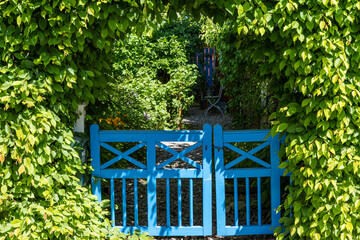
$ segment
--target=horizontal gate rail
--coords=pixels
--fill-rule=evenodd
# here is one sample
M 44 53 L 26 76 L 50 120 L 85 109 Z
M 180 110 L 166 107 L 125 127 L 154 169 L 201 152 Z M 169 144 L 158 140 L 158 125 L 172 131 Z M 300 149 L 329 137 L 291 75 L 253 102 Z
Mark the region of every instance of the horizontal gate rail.
M 215 125 L 214 130 L 215 171 L 216 191 L 217 234 L 218 236 L 247 235 L 273 234 L 273 230 L 280 225 L 280 213 L 275 212 L 280 204 L 280 177 L 283 172 L 278 168 L 279 164 L 278 152 L 280 148 L 280 143 L 279 136 L 269 137 L 269 130 L 233 131 L 224 131 L 220 125 Z M 261 178 L 270 178 L 271 202 L 271 224 L 262 224 L 261 187 Z M 233 179 L 234 192 L 233 196 L 234 202 L 234 225 L 227 224 L 225 198 L 225 179 Z M 245 224 L 239 224 L 238 181 L 245 179 L 245 195 L 246 215 Z M 256 180 L 257 202 L 258 207 L 256 211 L 251 212 L 250 205 L 250 179 Z M 270 163 L 267 163 L 253 155 L 253 154 L 270 145 Z M 224 160 L 224 150 L 225 146 L 230 151 L 234 151 L 242 156 L 225 165 Z M 247 152 L 236 147 L 231 143 L 244 143 L 262 142 L 259 146 Z M 236 165 L 247 158 L 261 166 L 254 168 L 235 168 Z M 257 214 L 257 223 L 251 225 L 250 216 Z
M 102 201 L 101 183 L 101 179 L 110 179 L 111 220 L 114 227 L 120 228 L 121 231 L 126 232 L 137 230 L 147 232 L 153 236 L 207 236 L 212 234 L 212 128 L 209 124 L 205 124 L 202 131 L 100 131 L 98 125 L 91 125 L 90 132 L 92 166 L 94 170 L 92 173 L 92 193 L 97 196 L 99 201 Z M 202 226 L 194 226 L 193 218 L 194 212 L 193 192 L 194 185 L 193 179 L 202 179 L 203 222 Z M 166 226 L 159 226 L 157 219 L 157 179 L 165 179 L 166 183 L 166 194 L 162 197 L 166 198 Z M 170 226 L 170 179 L 177 179 L 178 222 L 178 226 Z M 123 226 L 115 226 L 115 179 L 122 179 L 122 204 Z M 134 195 L 134 226 L 129 226 L 127 222 L 128 213 L 127 198 L 128 179 L 134 179 L 133 191 Z M 182 199 L 181 190 L 183 186 L 189 188 L 189 209 L 190 221 L 189 226 L 184 226 L 182 219 Z M 138 185 L 137 179 L 146 179 L 147 187 L 147 209 L 139 209 Z M 195 145 L 179 153 L 163 144 L 162 142 L 170 142 L 197 142 Z M 164 169 L 163 167 L 178 159 L 180 159 L 195 167 L 190 169 Z M 189 152 L 195 148 L 202 146 L 203 159 L 201 164 L 193 161 L 185 156 Z M 113 169 L 108 168 L 122 158 L 130 162 L 141 169 Z M 123 153 L 108 144 L 118 142 L 134 142 L 139 144 Z M 157 165 L 156 160 L 156 152 L 160 147 L 175 156 L 162 163 Z M 104 148 L 116 154 L 118 156 L 101 165 L 101 160 L 100 147 Z M 142 163 L 129 156 L 132 153 L 146 146 L 146 163 Z M 147 211 L 147 226 L 139 226 L 139 211 Z M 188 179 L 189 183 L 187 187 L 181 179 Z

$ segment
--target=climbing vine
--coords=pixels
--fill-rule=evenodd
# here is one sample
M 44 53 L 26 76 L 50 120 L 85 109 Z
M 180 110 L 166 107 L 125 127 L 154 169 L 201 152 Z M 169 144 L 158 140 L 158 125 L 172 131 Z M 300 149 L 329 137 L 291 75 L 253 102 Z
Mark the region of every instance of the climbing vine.
M 360 181 L 359 174 L 359 102 L 360 98 L 359 85 L 359 15 L 360 4 L 356 1 L 317 1 L 309 0 L 287 1 L 262 1 L 225 1 L 224 6 L 231 16 L 230 26 L 238 32 L 237 47 L 255 49 L 256 45 L 243 45 L 243 39 L 255 37 L 259 41 L 267 44 L 262 50 L 263 61 L 257 63 L 259 69 L 253 72 L 265 76 L 272 76 L 275 80 L 274 85 L 279 87 L 272 90 L 279 98 L 279 106 L 277 111 L 271 115 L 273 127 L 272 134 L 279 132 L 286 133 L 286 142 L 281 152 L 284 161 L 280 167 L 286 168 L 285 173 L 290 173 L 292 182 L 288 189 L 289 193 L 281 209 L 284 216 L 281 221 L 285 228 L 279 227 L 276 231 L 278 239 L 359 239 L 359 231 L 360 227 L 358 209 L 360 205 L 358 185 Z M 249 60 L 257 60 L 253 54 Z
M 20 1 L 5 0 L 0 2 L 0 120 L 0 239 L 104 239 L 109 237 L 110 224 L 106 217 L 103 204 L 98 203 L 88 190 L 79 186 L 75 173 L 83 170 L 79 157 L 72 145 L 73 140 L 72 128 L 77 116 L 78 103 L 87 103 L 106 98 L 102 91 L 106 85 L 111 62 L 111 51 L 115 39 L 123 39 L 129 32 L 141 34 L 148 31 L 162 21 L 163 13 L 167 12 L 170 19 L 176 18 L 176 9 L 183 10 L 184 4 L 169 8 L 167 1 L 88 1 L 84 0 Z M 200 10 L 192 10 L 191 3 L 189 10 L 196 13 Z M 121 239 L 126 235 L 119 235 Z
M 183 0 L 157 1 L 153 0 L 101 1 L 70 0 L 38 1 L 22 1 L 6 0 L 0 2 L 0 105 L 2 109 L 0 113 L 0 229 L 0 239 L 92 239 L 108 237 L 108 224 L 102 208 L 86 190 L 78 185 L 74 174 L 81 170 L 79 158 L 71 146 L 73 122 L 77 117 L 76 111 L 78 102 L 92 102 L 97 98 L 103 98 L 102 89 L 105 85 L 115 37 L 122 39 L 131 32 L 140 34 L 156 27 L 164 15 L 171 20 L 177 19 L 177 13 L 185 10 L 197 19 L 203 14 L 210 16 L 216 23 L 222 23 L 228 18 L 240 37 L 253 36 L 270 43 L 263 53 L 267 57 L 261 64 L 264 73 L 276 76 L 278 86 L 283 86 L 278 110 L 273 116 L 272 133 L 287 132 L 283 153 L 287 160 L 281 164 L 291 175 L 292 183 L 289 187 L 289 194 L 282 208 L 284 229 L 277 229 L 278 239 L 360 239 L 359 206 L 359 120 L 359 34 L 360 4 L 356 0 L 308 0 L 249 1 L 241 0 L 191 1 Z
M 286 228 L 277 228 L 278 239 L 359 239 L 359 191 L 356 187 L 359 183 L 359 114 L 360 110 L 358 104 L 360 99 L 358 69 L 359 60 L 358 39 L 359 5 L 358 1 L 310 1 L 301 0 L 269 2 L 263 1 L 245 2 L 237 7 L 238 15 L 238 34 L 253 34 L 272 43 L 264 53 L 269 59 L 261 65 L 273 66 L 265 72 L 278 75 L 279 83 L 284 86 L 278 112 L 272 114 L 273 124 L 272 133 L 287 132 L 286 143 L 283 148 L 283 155 L 287 157 L 280 167 L 286 167 L 285 173 L 291 173 L 292 184 L 288 187 L 289 193 L 283 206 L 284 216 L 281 221 Z

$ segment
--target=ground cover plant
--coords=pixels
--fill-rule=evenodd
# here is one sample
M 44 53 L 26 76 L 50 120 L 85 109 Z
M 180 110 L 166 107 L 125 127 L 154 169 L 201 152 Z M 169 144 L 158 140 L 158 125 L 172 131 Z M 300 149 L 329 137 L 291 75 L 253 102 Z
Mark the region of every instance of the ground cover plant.
M 257 36 L 258 40 L 268 41 L 269 45 L 263 52 L 266 57 L 262 63 L 267 73 L 276 76 L 276 86 L 283 86 L 278 110 L 274 116 L 272 132 L 287 132 L 286 144 L 283 151 L 289 161 L 280 165 L 292 173 L 292 182 L 284 207 L 286 217 L 282 218 L 284 232 L 278 229 L 278 239 L 359 239 L 360 226 L 359 219 L 359 138 L 359 36 L 360 3 L 354 0 L 309 0 L 247 1 L 237 0 L 157 1 L 153 0 L 101 1 L 70 0 L 42 1 L 0 1 L 0 85 L 1 126 L 0 131 L 0 226 L 2 239 L 36 239 L 92 239 L 108 237 L 108 225 L 100 204 L 93 200 L 88 191 L 80 187 L 74 177 L 80 162 L 71 144 L 73 123 L 77 117 L 77 103 L 93 101 L 97 98 L 106 98 L 101 89 L 106 85 L 114 39 L 123 38 L 131 32 L 140 34 L 160 23 L 165 13 L 170 20 L 177 19 L 177 13 L 185 10 L 198 19 L 202 13 L 211 17 L 219 24 L 228 18 L 240 36 Z

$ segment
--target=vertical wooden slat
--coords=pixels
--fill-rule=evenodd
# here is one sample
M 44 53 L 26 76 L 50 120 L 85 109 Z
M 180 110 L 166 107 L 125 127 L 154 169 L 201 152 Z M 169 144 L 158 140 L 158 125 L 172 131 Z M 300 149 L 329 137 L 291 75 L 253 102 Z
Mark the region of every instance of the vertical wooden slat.
M 261 210 L 261 178 L 259 177 L 257 177 L 257 193 L 258 209 L 258 225 L 260 226 L 262 221 Z
M 250 188 L 249 179 L 247 176 L 246 181 L 246 225 L 249 226 L 250 226 Z
M 234 178 L 234 214 L 235 222 L 235 226 L 239 226 L 238 211 L 238 179 L 236 178 Z
M 225 187 L 224 172 L 225 174 L 223 156 L 224 158 L 223 149 L 223 131 L 221 125 L 216 125 L 214 128 L 214 140 L 215 162 L 215 166 L 216 188 L 216 209 L 217 219 L 216 217 L 217 223 L 217 235 L 222 236 L 226 235 L 225 227 L 226 223 L 225 216 Z
M 156 199 L 157 201 L 156 192 L 156 148 L 155 135 L 153 134 L 148 134 L 147 137 L 147 165 L 148 173 L 147 182 L 147 186 L 148 216 L 148 226 L 149 234 L 155 237 L 158 233 L 156 228 L 157 224 L 157 210 Z
M 178 182 L 178 226 L 182 226 L 182 211 L 181 206 L 182 202 L 181 189 L 181 180 L 179 177 Z
M 203 140 L 203 218 L 204 236 L 208 236 L 212 235 L 212 210 L 211 212 L 212 206 L 212 165 L 212 126 L 209 124 L 205 124 L 203 128 L 204 135 Z
M 111 195 L 111 219 L 112 223 L 111 224 L 113 228 L 115 225 L 115 193 L 114 184 L 114 180 L 115 179 L 111 178 L 110 183 L 111 187 L 110 185 Z
M 167 226 L 170 227 L 170 183 L 169 178 L 166 178 L 166 210 L 167 222 Z
M 134 178 L 134 223 L 137 228 L 138 226 L 138 183 L 137 185 L 138 181 L 137 178 Z
M 100 147 L 99 130 L 99 126 L 95 124 L 92 124 L 90 128 L 90 143 L 91 157 L 92 159 L 91 164 L 94 170 L 92 173 L 91 181 L 92 189 L 92 193 L 98 198 L 98 202 L 102 200 L 101 191 L 101 180 L 98 178 L 94 178 L 100 176 Z
M 126 178 L 123 178 L 122 181 L 122 197 L 123 213 L 123 226 L 126 227 L 127 225 L 127 215 L 126 206 L 127 208 L 126 199 Z
M 194 218 L 193 211 L 193 180 L 191 177 L 189 180 L 189 211 L 190 223 L 189 223 L 192 228 L 193 225 L 193 216 Z
M 279 213 L 276 212 L 278 207 L 279 205 L 280 207 L 280 169 L 278 168 L 280 159 L 279 159 L 278 155 L 280 148 L 280 144 L 279 135 L 277 135 L 272 138 L 270 148 L 271 171 L 271 223 L 274 228 L 278 227 L 280 225 L 279 221 L 281 216 L 279 211 Z

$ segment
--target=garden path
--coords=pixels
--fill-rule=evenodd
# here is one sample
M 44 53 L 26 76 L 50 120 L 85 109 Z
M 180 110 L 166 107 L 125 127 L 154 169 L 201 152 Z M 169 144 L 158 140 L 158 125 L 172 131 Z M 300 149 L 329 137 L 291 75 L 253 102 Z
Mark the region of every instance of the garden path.
M 230 115 L 226 115 L 226 113 L 223 117 L 220 112 L 216 109 L 211 109 L 208 114 L 209 115 L 205 116 L 205 110 L 199 109 L 201 108 L 197 105 L 193 105 L 195 106 L 191 106 L 188 112 L 188 115 L 183 118 L 183 121 L 184 129 L 202 129 L 203 125 L 207 123 L 208 123 L 214 127 L 217 123 L 218 124 L 222 125 L 224 129 L 229 130 L 227 129 L 231 129 L 232 125 L 232 120 Z

